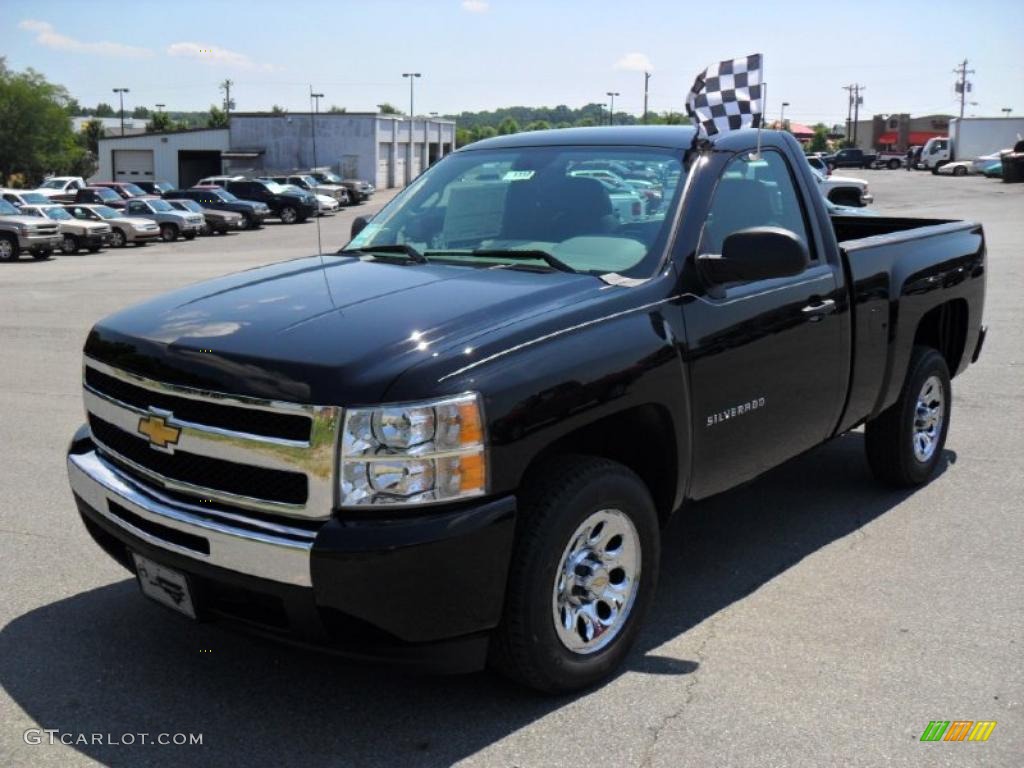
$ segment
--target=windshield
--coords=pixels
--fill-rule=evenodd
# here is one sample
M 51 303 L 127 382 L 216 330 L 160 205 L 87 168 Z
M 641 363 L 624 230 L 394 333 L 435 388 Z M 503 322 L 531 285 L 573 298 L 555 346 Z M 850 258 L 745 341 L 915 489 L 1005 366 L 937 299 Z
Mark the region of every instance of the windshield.
M 207 190 L 213 195 L 226 202 L 235 202 L 239 200 L 234 194 L 226 190 L 219 189 L 217 190 Z
M 108 188 L 100 187 L 95 190 L 97 197 L 103 200 L 116 201 L 122 198 L 114 191 Z
M 316 178 L 317 178 L 326 183 L 335 184 L 339 184 L 342 182 L 342 178 L 332 172 L 323 172 L 316 174 Z
M 153 185 L 155 189 L 159 190 L 161 192 L 165 192 L 173 190 L 175 188 L 168 182 L 155 182 Z
M 102 218 L 107 219 L 122 218 L 123 214 L 107 206 L 97 206 L 92 210 Z
M 54 220 L 68 220 L 73 218 L 65 209 L 61 208 L 51 207 L 51 208 L 42 209 L 47 217 Z
M 63 189 L 68 180 L 56 179 L 50 179 L 45 181 L 44 181 L 40 188 L 51 189 Z
M 306 184 L 311 187 L 317 186 L 319 182 L 311 176 L 301 175 L 301 176 L 292 177 Z
M 45 204 L 52 201 L 43 194 L 31 192 L 26 192 L 24 193 L 20 193 L 20 197 L 25 204 Z
M 0 200 L 0 214 L 7 215 L 18 215 L 19 213 L 18 209 L 14 206 L 8 202 L 4 200 Z
M 179 199 L 172 202 L 173 206 L 188 210 L 194 212 L 203 212 L 203 207 L 194 201 L 189 199 Z
M 630 277 L 648 277 L 656 267 L 668 236 L 670 211 L 674 211 L 684 177 L 681 151 L 649 147 L 564 147 L 556 146 L 467 151 L 450 155 L 426 172 L 382 210 L 346 248 L 371 250 L 378 245 L 410 245 L 433 261 L 450 260 L 482 266 L 505 264 L 515 267 L 547 268 L 544 259 L 505 261 L 497 251 L 545 251 L 575 270 L 595 274 L 618 273 Z M 636 195 L 610 194 L 603 181 L 577 172 L 596 162 L 635 162 L 652 169 L 653 188 L 663 194 L 646 199 Z M 469 255 L 473 250 L 489 252 L 485 259 Z
M 148 201 L 152 209 L 159 212 L 173 212 L 174 208 L 166 201 L 161 199 L 154 199 Z
M 143 196 L 147 194 L 146 192 L 136 185 L 129 183 L 122 183 L 121 189 L 130 196 Z
M 268 190 L 275 194 L 284 194 L 287 190 L 281 185 L 273 181 L 266 180 L 259 182 L 265 185 Z

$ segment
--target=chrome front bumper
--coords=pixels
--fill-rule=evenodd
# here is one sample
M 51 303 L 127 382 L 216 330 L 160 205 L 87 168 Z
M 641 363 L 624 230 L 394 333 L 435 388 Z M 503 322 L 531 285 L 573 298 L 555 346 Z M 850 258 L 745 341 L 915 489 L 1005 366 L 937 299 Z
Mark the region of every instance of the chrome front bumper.
M 265 523 L 265 532 L 253 531 L 251 521 L 244 527 L 232 525 L 228 514 L 220 513 L 224 520 L 214 519 L 218 515 L 212 511 L 164 497 L 148 488 L 143 489 L 92 450 L 82 453 L 70 453 L 67 458 L 69 479 L 73 492 L 98 514 L 114 525 L 152 545 L 196 560 L 233 571 L 287 584 L 311 587 L 310 556 L 316 532 L 303 528 Z M 162 527 L 204 540 L 208 543 L 208 553 L 166 540 L 158 534 Z M 111 509 L 111 502 L 128 511 L 131 516 L 120 516 Z M 143 522 L 132 522 L 131 515 Z

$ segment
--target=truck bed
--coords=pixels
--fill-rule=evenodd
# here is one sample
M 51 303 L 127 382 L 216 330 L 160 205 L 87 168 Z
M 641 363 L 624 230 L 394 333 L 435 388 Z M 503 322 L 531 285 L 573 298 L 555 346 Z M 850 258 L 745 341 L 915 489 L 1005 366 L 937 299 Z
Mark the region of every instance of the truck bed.
M 944 306 L 942 322 L 957 320 L 948 313 L 965 313 L 967 322 L 955 324 L 968 332 L 961 337 L 948 339 L 951 376 L 966 367 L 974 348 L 967 349 L 968 339 L 973 343 L 980 328 L 984 279 L 984 239 L 980 225 L 969 221 L 892 217 L 851 217 L 830 217 L 841 251 L 851 293 L 853 322 L 853 366 L 846 408 L 839 427 L 841 432 L 877 414 L 897 399 L 902 381 L 901 372 L 905 371 L 915 340 L 913 334 L 929 311 Z

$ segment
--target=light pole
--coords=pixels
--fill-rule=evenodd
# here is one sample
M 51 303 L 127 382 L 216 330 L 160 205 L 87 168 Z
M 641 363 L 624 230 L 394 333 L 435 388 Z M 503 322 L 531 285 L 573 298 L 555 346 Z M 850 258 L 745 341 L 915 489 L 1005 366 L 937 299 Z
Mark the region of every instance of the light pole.
M 165 107 L 167 105 L 158 103 L 159 104 L 155 104 L 155 107 L 158 113 L 162 111 Z
M 120 105 L 120 122 L 121 128 L 120 135 L 124 137 L 124 111 L 123 98 L 124 94 L 130 92 L 128 88 L 115 88 L 111 90 L 119 95 Z
M 784 101 L 781 106 L 780 119 L 780 129 L 785 131 L 785 121 L 784 116 L 785 108 L 791 104 Z
M 1001 108 L 1001 110 L 1007 118 L 1008 116 L 1009 118 L 1011 111 L 1012 113 L 1012 108 L 1006 107 L 1005 108 Z
M 645 125 L 648 121 L 648 106 L 649 84 L 651 73 L 644 71 L 644 99 L 643 122 Z
M 316 119 L 318 115 L 320 99 L 324 97 L 324 93 L 314 93 L 310 85 L 310 96 L 314 109 L 311 119 L 311 133 L 312 143 L 313 167 L 317 168 L 316 133 Z
M 414 80 L 421 77 L 421 73 L 415 72 L 410 73 L 403 73 L 403 78 L 409 78 L 410 90 L 410 102 L 409 119 L 412 120 L 414 115 Z
M 605 92 L 610 97 L 609 120 L 609 125 L 614 125 L 614 100 L 615 96 L 619 96 L 621 94 L 618 92 Z

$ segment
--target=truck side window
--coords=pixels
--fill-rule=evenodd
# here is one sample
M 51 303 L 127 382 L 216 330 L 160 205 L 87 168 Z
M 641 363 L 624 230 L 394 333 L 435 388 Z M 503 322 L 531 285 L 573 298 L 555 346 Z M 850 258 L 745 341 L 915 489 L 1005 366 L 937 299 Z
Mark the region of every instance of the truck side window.
M 737 231 L 751 227 L 772 226 L 790 230 L 807 243 L 813 260 L 814 251 L 808 235 L 802 206 L 786 161 L 779 152 L 767 150 L 757 159 L 752 159 L 751 153 L 740 153 L 729 162 L 715 191 L 711 206 L 700 240 L 699 253 L 720 254 L 725 237 Z

